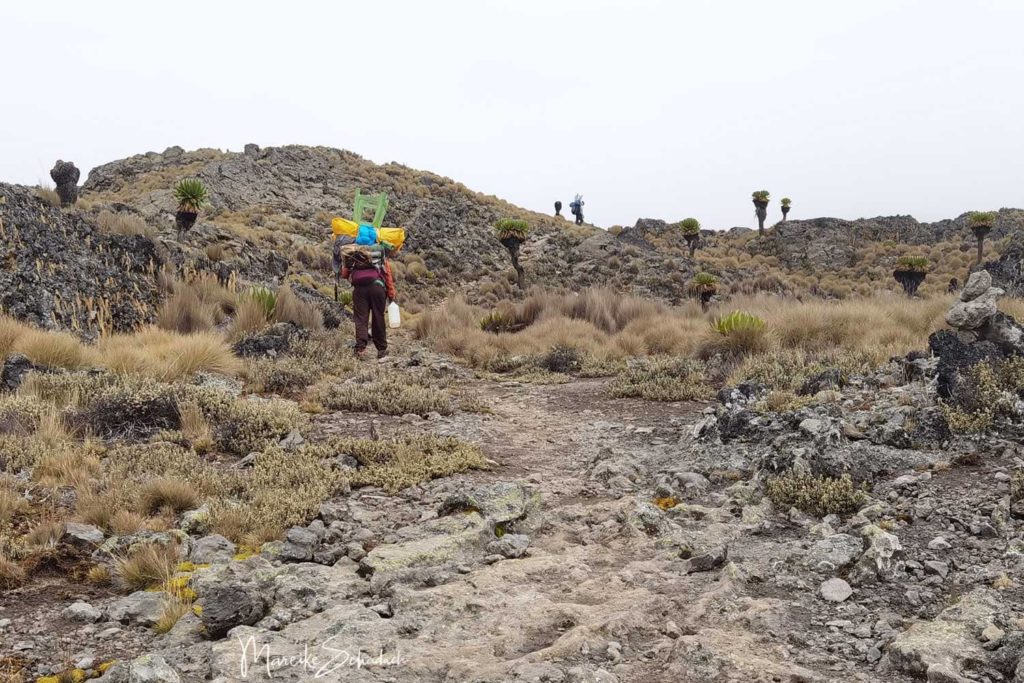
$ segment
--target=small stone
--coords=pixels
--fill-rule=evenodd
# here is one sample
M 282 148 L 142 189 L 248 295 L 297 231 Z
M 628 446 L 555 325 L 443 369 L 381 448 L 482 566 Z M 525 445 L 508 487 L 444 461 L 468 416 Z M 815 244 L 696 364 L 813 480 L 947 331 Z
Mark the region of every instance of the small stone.
M 303 445 L 306 441 L 298 430 L 292 430 L 286 437 L 279 442 L 279 446 L 286 451 L 292 451 L 297 449 Z
M 981 640 L 986 643 L 991 644 L 996 644 L 1000 642 L 1006 634 L 1002 629 L 992 624 L 990 624 L 981 631 Z
M 832 602 L 843 602 L 851 596 L 853 591 L 849 584 L 845 580 L 838 578 L 832 578 L 822 583 L 819 590 L 822 598 L 827 601 Z
M 935 538 L 928 542 L 927 547 L 931 550 L 947 550 L 952 547 L 950 543 L 940 536 Z
M 64 614 L 68 619 L 84 623 L 93 623 L 99 621 L 102 617 L 101 611 L 90 604 L 82 601 L 78 601 L 73 603 L 64 609 Z M 88 667 L 79 667 L 82 668 L 90 668 Z
M 692 557 L 687 560 L 686 573 L 706 572 L 717 568 L 723 565 L 726 561 L 728 557 L 728 547 L 724 545 L 714 548 L 706 553 Z
M 1012 476 L 1005 472 L 995 472 L 994 477 L 997 481 L 1004 482 L 1008 482 L 1012 480 Z
M 949 567 L 947 563 L 933 560 L 924 561 L 924 570 L 928 573 L 937 575 L 944 579 L 945 579 L 949 572 Z
M 530 543 L 529 536 L 522 534 L 505 534 L 504 536 L 489 543 L 486 549 L 489 554 L 497 554 L 509 559 L 515 559 L 523 557 L 526 553 Z
M 86 546 L 95 546 L 102 543 L 104 539 L 103 531 L 92 525 L 70 522 L 66 522 L 64 531 L 65 537 L 71 544 Z
M 381 603 L 369 607 L 370 610 L 376 613 L 383 618 L 391 618 L 393 614 L 392 606 L 388 603 Z

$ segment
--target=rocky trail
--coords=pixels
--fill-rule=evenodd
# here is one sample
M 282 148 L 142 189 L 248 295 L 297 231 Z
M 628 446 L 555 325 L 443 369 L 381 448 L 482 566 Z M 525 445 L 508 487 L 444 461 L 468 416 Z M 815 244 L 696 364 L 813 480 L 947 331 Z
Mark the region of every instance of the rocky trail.
M 200 608 L 161 637 L 148 630 L 158 605 L 102 592 L 64 596 L 86 603 L 54 616 L 52 603 L 8 600 L 0 614 L 21 624 L 49 624 L 31 634 L 3 634 L 5 651 L 45 646 L 57 632 L 71 659 L 127 658 L 153 652 L 155 677 L 168 665 L 184 680 L 505 681 L 912 681 L 1011 680 L 1024 643 L 1022 591 L 1005 576 L 1022 551 L 1007 540 L 1013 523 L 1002 513 L 1015 447 L 983 460 L 953 453 L 933 454 L 933 461 L 958 463 L 893 473 L 871 491 L 877 501 L 847 520 L 832 515 L 821 521 L 771 505 L 745 465 L 763 445 L 708 439 L 708 421 L 726 424 L 720 407 L 608 398 L 605 379 L 534 385 L 463 377 L 457 388 L 493 412 L 394 417 L 332 412 L 320 416 L 312 433 L 360 436 L 432 431 L 477 443 L 494 466 L 415 486 L 396 495 L 363 488 L 324 504 L 318 519 L 255 557 L 239 560 L 208 537 L 193 542 L 191 559 L 213 564 L 192 574 Z M 115 666 L 104 678 L 127 677 L 127 669 Z

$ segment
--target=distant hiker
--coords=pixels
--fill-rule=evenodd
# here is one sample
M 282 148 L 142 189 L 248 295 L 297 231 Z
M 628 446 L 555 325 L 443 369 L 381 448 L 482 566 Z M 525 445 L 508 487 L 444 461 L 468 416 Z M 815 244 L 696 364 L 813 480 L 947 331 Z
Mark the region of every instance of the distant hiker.
M 580 194 L 576 194 L 574 200 L 570 205 L 571 212 L 575 217 L 575 223 L 578 225 L 582 225 L 584 221 L 583 216 L 583 207 L 584 203 Z
M 554 205 L 555 209 L 555 217 L 561 217 L 562 202 L 560 201 L 555 201 Z
M 386 308 L 397 297 L 390 263 L 387 257 L 388 246 L 370 241 L 361 236 L 353 242 L 340 247 L 342 257 L 341 262 L 340 276 L 349 280 L 353 289 L 352 304 L 356 338 L 354 353 L 357 358 L 362 358 L 371 337 L 379 359 L 388 356 Z
M 958 278 L 954 277 L 950 279 L 947 290 L 950 294 L 957 292 L 959 288 Z

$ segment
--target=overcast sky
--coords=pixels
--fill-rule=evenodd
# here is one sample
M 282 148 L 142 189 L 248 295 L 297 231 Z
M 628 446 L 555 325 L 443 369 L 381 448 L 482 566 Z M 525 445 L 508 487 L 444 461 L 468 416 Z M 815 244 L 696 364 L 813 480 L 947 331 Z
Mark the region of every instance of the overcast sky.
M 768 188 L 774 197 L 769 220 L 778 218 L 777 198 L 793 198 L 793 218 L 826 215 L 851 218 L 902 213 L 930 221 L 972 210 L 1024 205 L 1024 3 L 1019 0 L 861 0 L 843 3 L 809 1 L 579 0 L 336 2 L 193 1 L 5 0 L 0 5 L 0 180 L 36 184 L 58 158 L 73 160 L 82 168 L 170 145 L 240 150 L 243 145 L 316 144 L 349 149 L 377 162 L 395 161 L 452 177 L 475 189 L 545 213 L 557 198 L 567 205 L 576 191 L 584 194 L 586 218 L 599 225 L 633 224 L 638 217 L 697 217 L 709 228 L 755 224 L 749 192 Z

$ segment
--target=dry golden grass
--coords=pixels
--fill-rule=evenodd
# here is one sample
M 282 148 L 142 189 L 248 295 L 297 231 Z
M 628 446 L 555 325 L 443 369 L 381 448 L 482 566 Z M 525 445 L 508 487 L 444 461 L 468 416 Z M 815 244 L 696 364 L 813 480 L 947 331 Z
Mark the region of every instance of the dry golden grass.
M 11 522 L 19 515 L 25 512 L 28 508 L 28 502 L 20 493 L 10 488 L 5 484 L 0 484 L 0 529 Z
M 115 512 L 110 518 L 108 528 L 114 533 L 118 535 L 126 535 L 138 532 L 146 527 L 146 518 L 139 514 L 131 511 L 122 509 Z
M 164 634 L 170 632 L 181 617 L 190 612 L 191 608 L 191 604 L 175 596 L 168 596 L 165 600 L 162 613 L 158 620 L 153 626 L 153 630 L 158 634 Z
M 323 317 L 320 311 L 313 306 L 299 299 L 289 285 L 283 285 L 276 291 L 276 304 L 274 310 L 274 321 L 279 322 L 291 322 L 310 330 L 323 330 Z
M 212 312 L 203 303 L 194 289 L 187 287 L 176 290 L 161 306 L 157 314 L 157 326 L 164 330 L 186 334 L 208 331 L 213 327 L 214 321 Z
M 599 362 L 638 356 L 707 356 L 719 353 L 740 357 L 771 356 L 787 350 L 811 355 L 847 355 L 880 364 L 895 356 L 926 347 L 928 334 L 944 325 L 943 318 L 953 298 L 949 295 L 913 300 L 894 295 L 836 301 L 812 300 L 808 302 L 766 295 L 738 296 L 704 314 L 694 305 L 670 308 L 620 295 L 613 297 L 596 290 L 578 296 L 536 292 L 519 305 L 504 304 L 490 314 L 456 299 L 423 314 L 413 323 L 417 336 L 431 342 L 436 349 L 463 358 L 476 367 L 504 370 L 510 358 L 540 355 L 557 345 L 572 348 Z M 734 310 L 749 312 L 766 321 L 765 330 L 750 337 L 729 339 L 709 329 L 712 318 Z M 521 331 L 492 333 L 481 330 L 482 323 Z
M 26 325 L 7 315 L 0 314 L 0 358 L 5 358 L 14 351 L 14 347 L 17 340 L 28 328 Z
M 152 239 L 157 235 L 156 231 L 150 227 L 141 217 L 131 214 L 110 212 L 110 210 L 102 210 L 97 218 L 97 224 L 100 230 L 108 234 L 131 236 L 140 235 Z
M 180 422 L 180 429 L 197 453 L 203 454 L 211 450 L 214 444 L 214 434 L 211 426 L 198 404 L 194 401 L 181 402 L 178 407 Z
M 236 308 L 235 316 L 228 331 L 228 338 L 232 341 L 237 341 L 248 335 L 261 331 L 269 325 L 263 305 L 253 297 L 242 296 Z
M 163 477 L 146 482 L 142 485 L 138 493 L 138 507 L 144 514 L 153 515 L 167 508 L 176 512 L 180 512 L 198 507 L 199 497 L 193 485 L 183 480 L 167 477 Z
M 104 585 L 109 584 L 111 580 L 111 576 L 109 568 L 106 565 L 98 564 L 91 567 L 86 574 L 86 581 L 95 585 Z
M 43 549 L 50 549 L 56 547 L 64 533 L 64 522 L 53 517 L 45 517 L 34 525 L 32 529 L 25 535 L 25 542 L 30 548 L 38 550 Z
M 35 189 L 35 194 L 47 204 L 52 207 L 60 209 L 61 201 L 59 196 L 55 190 L 49 187 L 37 186 Z
M 236 375 L 242 367 L 242 363 L 232 352 L 230 347 L 220 335 L 211 332 L 188 334 L 179 334 L 154 328 L 149 328 L 136 334 L 116 335 L 100 340 L 96 349 L 98 363 L 113 371 L 125 374 L 140 375 L 164 381 L 171 381 L 190 376 L 200 371 L 229 375 Z
M 206 245 L 205 251 L 206 257 L 212 262 L 219 262 L 226 256 L 226 250 L 223 244 L 217 243 Z
M 86 449 L 71 447 L 49 453 L 41 458 L 33 471 L 33 478 L 41 484 L 50 487 L 71 486 L 77 488 L 83 488 L 89 481 L 97 476 L 101 467 L 100 459 Z
M 142 590 L 163 586 L 173 576 L 178 560 L 178 551 L 176 546 L 150 543 L 138 547 L 127 556 L 115 558 L 115 575 L 118 583 L 123 589 L 131 591 Z
M 15 588 L 23 583 L 25 579 L 25 572 L 21 564 L 13 559 L 0 554 L 0 590 L 7 590 Z
M 76 337 L 67 333 L 42 330 L 26 326 L 14 341 L 12 351 L 25 355 L 34 365 L 51 368 L 79 369 L 89 364 L 89 354 L 87 349 Z

